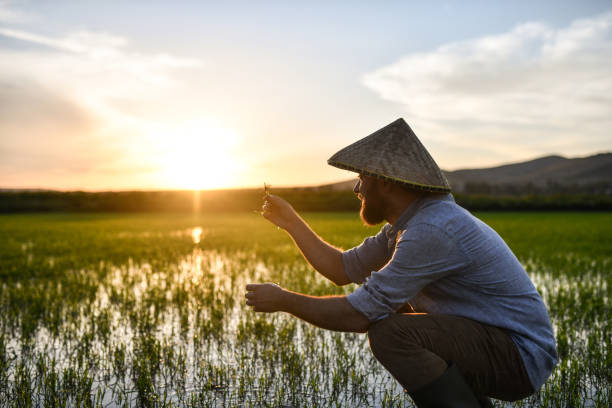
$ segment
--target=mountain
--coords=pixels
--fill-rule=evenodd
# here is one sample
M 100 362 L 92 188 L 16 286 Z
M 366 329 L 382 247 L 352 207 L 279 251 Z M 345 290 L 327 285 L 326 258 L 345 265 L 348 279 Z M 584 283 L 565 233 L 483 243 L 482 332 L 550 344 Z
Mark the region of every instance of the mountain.
M 597 186 L 603 186 L 612 187 L 612 153 L 603 153 L 581 158 L 567 158 L 560 156 L 547 156 L 524 162 L 503 165 L 495 167 L 479 169 L 465 169 L 444 172 L 454 190 L 458 192 L 476 192 L 479 186 L 491 186 L 498 189 L 529 186 L 536 190 L 550 190 L 571 188 L 582 190 Z
M 586 157 L 578 158 L 568 158 L 556 155 L 547 156 L 523 162 L 502 165 L 488 168 L 470 169 L 462 169 L 454 171 L 443 171 L 455 192 L 478 193 L 513 193 L 536 192 L 591 192 L 612 194 L 612 153 L 602 153 Z M 319 186 L 318 189 L 335 191 L 352 189 L 357 180 L 350 180 L 341 182 Z

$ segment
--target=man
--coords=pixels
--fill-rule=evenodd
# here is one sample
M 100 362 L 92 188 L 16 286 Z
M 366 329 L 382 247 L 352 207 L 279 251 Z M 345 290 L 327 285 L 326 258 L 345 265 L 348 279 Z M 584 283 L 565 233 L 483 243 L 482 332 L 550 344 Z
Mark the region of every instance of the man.
M 305 257 L 316 270 L 339 286 L 353 282 L 363 284 L 349 296 L 314 297 L 289 291 L 271 283 L 247 285 L 247 304 L 257 312 L 284 311 L 322 328 L 340 331 L 367 332 L 373 354 L 407 391 L 419 407 L 467 407 L 490 406 L 489 397 L 512 401 L 526 397 L 541 387 L 557 362 L 553 333 L 545 306 L 521 264 L 496 232 L 453 201 L 448 183 L 437 165 L 402 118 L 338 152 L 328 160 L 328 164 L 359 173 L 359 181 L 353 190 L 361 200 L 361 218 L 370 225 L 388 221 L 376 236 L 367 238 L 359 246 L 344 252 L 326 243 L 312 231 L 287 202 L 276 196 L 266 197 L 263 216 L 289 233 Z

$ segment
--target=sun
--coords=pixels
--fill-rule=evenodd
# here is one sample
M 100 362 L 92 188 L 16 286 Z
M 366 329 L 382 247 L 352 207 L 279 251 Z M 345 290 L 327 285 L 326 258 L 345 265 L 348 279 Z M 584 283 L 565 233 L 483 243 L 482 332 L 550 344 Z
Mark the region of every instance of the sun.
M 228 187 L 235 183 L 240 164 L 233 152 L 239 141 L 237 134 L 230 129 L 224 128 L 202 120 L 185 122 L 165 131 L 159 152 L 159 163 L 164 183 L 174 188 L 195 190 L 221 188 Z

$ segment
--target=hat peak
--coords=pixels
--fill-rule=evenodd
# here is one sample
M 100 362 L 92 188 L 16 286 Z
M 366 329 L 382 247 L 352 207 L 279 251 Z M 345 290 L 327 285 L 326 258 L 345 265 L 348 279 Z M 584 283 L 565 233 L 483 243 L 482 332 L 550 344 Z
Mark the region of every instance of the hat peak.
M 372 175 L 422 190 L 440 192 L 449 192 L 451 187 L 434 160 L 404 119 L 400 117 L 389 124 L 339 151 L 328 160 L 328 164 L 337 167 L 360 173 Z

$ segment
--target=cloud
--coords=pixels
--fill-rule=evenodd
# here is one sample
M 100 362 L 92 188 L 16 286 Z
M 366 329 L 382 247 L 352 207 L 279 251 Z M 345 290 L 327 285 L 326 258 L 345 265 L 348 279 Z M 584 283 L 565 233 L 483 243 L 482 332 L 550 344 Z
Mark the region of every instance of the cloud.
M 409 54 L 394 63 L 363 76 L 363 83 L 382 98 L 403 105 L 408 119 L 426 131 L 431 143 L 437 146 L 448 161 L 452 161 L 452 149 L 477 149 L 494 160 L 501 158 L 524 158 L 556 151 L 574 155 L 609 149 L 611 140 L 612 110 L 612 11 L 592 18 L 575 20 L 567 27 L 556 29 L 538 21 L 521 24 L 508 32 L 443 45 L 432 51 Z
M 87 53 L 93 56 L 100 55 L 98 56 L 116 55 L 116 49 L 122 46 L 126 43 L 125 39 L 104 33 L 77 32 L 64 38 L 57 38 L 49 37 L 25 31 L 6 28 L 0 28 L 0 35 L 47 46 L 60 50 L 78 53 Z
M 0 153 L 2 171 L 0 185 L 16 185 L 14 180 L 31 178 L 41 171 L 53 172 L 71 178 L 70 184 L 62 183 L 62 187 L 79 187 L 78 174 L 90 176 L 101 171 L 116 178 L 117 171 L 151 172 L 152 161 L 138 162 L 148 158 L 147 149 L 154 141 L 149 140 L 145 131 L 151 127 L 151 117 L 147 113 L 179 96 L 184 87 L 177 74 L 178 70 L 197 69 L 203 65 L 201 61 L 162 53 L 146 54 L 133 51 L 125 38 L 108 33 L 80 31 L 57 37 L 0 26 L 0 36 L 14 40 L 17 45 L 21 42 L 40 46 L 21 48 L 14 46 L 4 49 L 0 48 L 0 117 Z M 79 185 L 91 183 L 83 178 Z M 161 123 L 168 118 L 156 117 Z
M 57 166 L 57 157 L 68 153 L 74 158 L 73 163 L 77 162 L 87 155 L 86 143 L 92 141 L 86 136 L 96 128 L 97 123 L 94 117 L 71 102 L 62 99 L 57 95 L 33 84 L 10 85 L 0 82 L 0 114 L 0 166 L 5 170 L 13 166 L 23 166 L 31 169 L 48 170 Z M 81 152 L 75 152 L 74 146 L 81 144 Z M 23 146 L 27 146 L 27 155 L 23 151 Z
M 10 1 L 0 0 L 0 23 L 20 23 L 33 20 L 33 17 L 27 14 L 20 11 L 14 9 L 11 5 L 14 2 Z
M 80 31 L 58 38 L 20 30 L 0 27 L 0 35 L 11 38 L 48 47 L 51 51 L 0 50 L 0 57 L 10 58 L 2 68 L 2 74 L 11 77 L 27 77 L 62 90 L 63 95 L 67 92 L 79 100 L 88 100 L 100 108 L 105 106 L 105 100 L 136 95 L 151 96 L 160 91 L 165 91 L 177 83 L 172 75 L 173 70 L 184 68 L 197 68 L 203 66 L 200 60 L 181 58 L 162 53 L 150 55 L 129 51 L 126 46 L 128 42 L 125 38 L 107 33 Z M 86 99 L 82 93 L 87 93 Z

